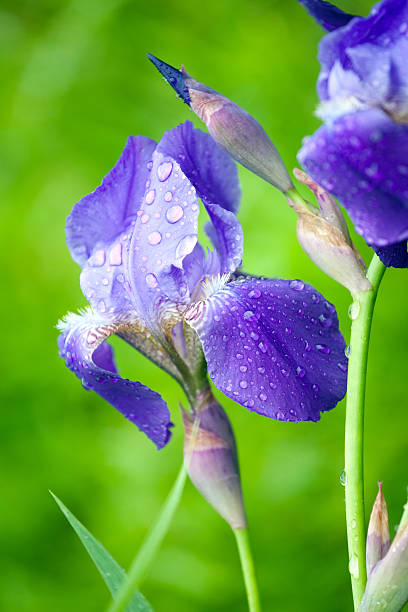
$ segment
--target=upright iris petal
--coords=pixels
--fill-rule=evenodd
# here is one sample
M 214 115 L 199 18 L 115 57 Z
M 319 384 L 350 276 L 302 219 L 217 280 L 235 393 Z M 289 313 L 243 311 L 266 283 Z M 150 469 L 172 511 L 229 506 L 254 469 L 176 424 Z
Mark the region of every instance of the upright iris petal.
M 319 46 L 319 57 L 322 67 L 318 81 L 318 92 L 321 102 L 317 113 L 326 123 L 314 135 L 306 140 L 299 154 L 299 159 L 313 178 L 334 194 L 349 211 L 357 230 L 376 251 L 385 264 L 400 267 L 407 267 L 408 209 L 408 130 L 408 71 L 406 59 L 408 52 L 408 3 L 404 0 L 383 0 L 373 8 L 369 16 L 365 18 L 356 17 L 324 37 Z M 316 2 L 318 12 L 324 3 Z M 305 0 L 304 4 L 310 9 L 310 3 Z
M 345 342 L 338 329 L 338 322 L 335 308 L 311 287 L 300 281 L 261 279 L 246 277 L 230 283 L 218 290 L 206 300 L 198 302 L 185 313 L 185 319 L 196 331 L 202 343 L 210 375 L 215 384 L 222 392 L 251 410 L 272 418 L 289 421 L 318 420 L 321 412 L 333 408 L 346 393 L 347 359 L 344 354 Z
M 350 20 L 354 18 L 354 15 L 348 14 L 343 11 L 332 4 L 324 0 L 298 0 L 308 11 L 320 25 L 328 31 L 332 31 L 347 24 Z

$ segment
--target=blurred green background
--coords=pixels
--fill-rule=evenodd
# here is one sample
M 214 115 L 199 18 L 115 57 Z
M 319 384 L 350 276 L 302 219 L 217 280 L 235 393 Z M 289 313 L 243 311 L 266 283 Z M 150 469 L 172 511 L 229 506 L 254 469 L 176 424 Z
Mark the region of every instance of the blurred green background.
M 159 510 L 181 464 L 183 432 L 177 406 L 182 394 L 175 382 L 123 343 L 114 342 L 123 374 L 152 386 L 168 401 L 176 426 L 171 444 L 160 452 L 123 417 L 93 393 L 85 392 L 57 355 L 55 323 L 65 312 L 86 304 L 79 287 L 79 269 L 70 257 L 64 241 L 64 221 L 74 202 L 97 186 L 119 156 L 129 134 L 143 134 L 154 138 L 188 118 L 199 124 L 144 57 L 147 50 L 175 65 L 183 63 L 193 76 L 225 94 L 256 116 L 274 140 L 289 168 L 293 168 L 302 137 L 317 128 L 315 83 L 318 72 L 316 49 L 322 32 L 294 0 L 148 0 L 2 1 L 0 10 L 1 124 L 0 162 L 2 274 L 2 400 L 0 454 L 0 610 L 100 612 L 109 600 L 105 586 L 46 489 L 52 489 L 126 568 Z M 264 609 L 288 612 L 327 610 L 338 612 L 351 609 L 344 522 L 344 490 L 338 478 L 343 467 L 344 401 L 316 423 L 288 424 L 262 418 L 223 398 L 238 440 L 245 496 Z M 407 482 L 407 273 L 390 269 L 385 276 L 377 306 L 369 362 L 366 427 L 366 494 L 369 507 L 376 493 L 376 481 L 383 478 L 392 529 L 400 518 Z M 158 612 L 246 611 L 246 605 L 237 555 L 229 528 L 188 483 L 179 511 L 143 590 Z M 295 216 L 279 193 L 244 169 L 239 169 L 244 193 L 239 217 L 245 231 L 245 268 L 253 273 L 301 279 L 311 283 L 338 307 L 343 334 L 349 336 L 349 294 L 313 266 L 295 241 Z M 367 14 L 370 1 L 341 2 L 344 10 Z M 357 238 L 367 261 L 370 250 Z

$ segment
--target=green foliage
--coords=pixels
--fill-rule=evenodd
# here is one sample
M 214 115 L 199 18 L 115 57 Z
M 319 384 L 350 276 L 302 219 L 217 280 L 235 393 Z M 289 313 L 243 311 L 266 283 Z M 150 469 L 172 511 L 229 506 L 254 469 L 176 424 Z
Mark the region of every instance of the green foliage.
M 111 593 L 114 598 L 116 596 L 126 575 L 123 569 L 103 546 L 76 518 L 56 495 L 50 491 L 51 494 L 61 510 L 81 541 L 97 568 Z M 126 609 L 127 612 L 153 612 L 153 609 L 141 593 L 136 592 Z
M 147 50 L 177 66 L 183 62 L 190 73 L 251 111 L 270 134 L 289 169 L 294 166 L 302 138 L 317 128 L 315 84 L 318 72 L 316 49 L 322 32 L 294 0 L 143 0 L 2 0 L 0 12 L 1 131 L 0 162 L 0 206 L 2 359 L 0 446 L 0 610 L 24 612 L 100 612 L 106 604 L 106 593 L 99 577 L 55 511 L 46 490 L 56 490 L 75 510 L 92 532 L 100 534 L 107 548 L 128 567 L 173 483 L 182 458 L 182 427 L 177 404 L 185 399 L 174 381 L 118 339 L 113 344 L 122 374 L 149 385 L 167 399 L 175 426 L 172 442 L 159 453 L 128 421 L 92 392 L 86 392 L 57 356 L 55 323 L 64 313 L 86 304 L 79 287 L 79 268 L 71 259 L 64 243 L 64 222 L 75 201 L 95 188 L 117 159 L 129 134 L 142 134 L 154 138 L 188 118 L 198 123 L 145 58 Z M 342 612 L 351 609 L 344 518 L 344 490 L 338 479 L 343 466 L 344 402 L 316 423 L 288 424 L 265 419 L 218 395 L 232 422 L 236 433 L 253 549 L 265 611 L 294 612 Z M 386 273 L 377 302 L 369 360 L 366 423 L 366 501 L 371 508 L 378 480 L 383 480 L 392 526 L 399 522 L 406 476 L 406 417 L 408 320 L 406 272 L 391 270 Z M 158 612 L 247 612 L 238 558 L 230 529 L 191 487 L 187 486 L 180 508 L 142 591 Z M 240 216 L 245 238 L 244 266 L 249 272 L 286 278 L 303 278 L 337 305 L 345 338 L 349 338 L 349 294 L 313 266 L 296 242 L 294 214 L 277 190 L 240 168 L 243 196 Z M 367 14 L 371 0 L 337 2 L 345 10 Z M 358 236 L 355 240 L 368 262 L 369 251 Z

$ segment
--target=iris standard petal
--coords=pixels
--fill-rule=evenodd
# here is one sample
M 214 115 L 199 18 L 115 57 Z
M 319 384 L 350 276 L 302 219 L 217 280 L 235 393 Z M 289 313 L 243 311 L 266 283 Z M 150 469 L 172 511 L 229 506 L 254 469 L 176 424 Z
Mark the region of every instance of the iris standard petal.
M 114 167 L 104 178 L 101 185 L 93 192 L 81 199 L 74 207 L 66 222 L 66 238 L 68 247 L 73 258 L 79 265 L 83 266 L 91 255 L 97 249 L 99 242 L 105 250 L 120 233 L 124 231 L 128 224 L 130 219 L 135 216 L 140 207 L 148 172 L 147 165 L 156 146 L 155 142 L 142 136 L 130 136 L 120 158 Z
M 346 13 L 329 2 L 322 0 L 298 0 L 307 10 L 309 13 L 316 21 L 320 25 L 328 31 L 332 31 L 345 25 L 356 16 Z
M 332 409 L 346 393 L 347 359 L 344 352 L 346 345 L 338 327 L 338 321 L 335 308 L 310 286 L 300 281 L 275 280 L 246 277 L 229 283 L 208 298 L 190 307 L 185 314 L 185 319 L 196 331 L 202 343 L 210 377 L 223 393 L 250 409 L 266 416 L 285 421 L 318 420 L 321 412 Z
M 97 313 L 89 308 L 80 315 L 71 313 L 58 325 L 61 333 L 58 340 L 60 352 L 60 356 L 64 358 L 67 366 L 79 378 L 86 389 L 93 390 L 117 409 L 151 439 L 159 449 L 169 442 L 172 424 L 167 406 L 159 394 L 140 383 L 120 378 L 114 365 L 112 350 L 104 342 L 110 335 L 131 329 L 131 324 L 125 320 L 103 318 Z
M 166 288 L 166 293 L 172 293 L 173 301 L 178 303 L 188 301 L 188 289 L 187 282 L 183 280 L 183 260 L 194 248 L 197 242 L 199 206 L 195 189 L 182 171 L 179 165 L 173 158 L 155 151 L 152 158 L 151 167 L 141 208 L 137 214 L 137 218 L 133 231 L 130 248 L 128 274 L 131 280 L 131 288 L 136 308 L 151 331 L 158 327 L 157 309 L 164 298 L 162 286 Z
M 221 258 L 222 272 L 234 271 L 241 264 L 243 251 L 243 238 L 241 226 L 235 215 L 239 208 L 241 194 L 236 164 L 229 155 L 218 146 L 211 136 L 193 127 L 192 122 L 186 122 L 175 129 L 165 133 L 158 146 L 157 150 L 173 157 L 180 165 L 183 171 L 196 189 L 208 212 L 214 228 L 215 238 L 210 232 L 210 237 L 219 252 Z
M 357 232 L 363 235 L 368 244 L 383 247 L 406 240 L 408 235 L 408 126 L 399 124 L 392 120 L 380 109 L 370 109 L 349 114 L 319 128 L 314 135 L 306 140 L 299 154 L 299 159 L 313 179 L 335 195 L 347 209 L 355 225 Z
M 323 100 L 328 99 L 328 81 L 330 72 L 336 61 L 340 61 L 344 69 L 352 69 L 352 60 L 349 52 L 352 48 L 369 43 L 381 47 L 384 61 L 390 53 L 407 75 L 406 61 L 404 69 L 402 62 L 398 60 L 398 54 L 393 54 L 393 48 L 406 34 L 408 26 L 408 5 L 406 0 L 384 0 L 373 7 L 368 17 L 357 17 L 344 26 L 325 36 L 320 43 L 319 50 L 319 59 L 322 65 L 322 71 L 319 77 L 318 88 L 319 95 Z M 376 62 L 374 56 L 371 61 Z M 372 68 L 368 65 L 371 73 Z

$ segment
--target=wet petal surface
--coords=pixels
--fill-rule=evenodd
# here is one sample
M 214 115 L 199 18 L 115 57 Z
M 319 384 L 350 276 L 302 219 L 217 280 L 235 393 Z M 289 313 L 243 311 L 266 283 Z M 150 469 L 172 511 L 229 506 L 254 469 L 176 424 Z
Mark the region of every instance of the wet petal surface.
M 347 360 L 344 351 L 346 346 L 338 327 L 338 321 L 335 308 L 311 287 L 299 281 L 246 278 L 229 283 L 206 300 L 200 302 L 189 308 L 184 318 L 196 331 L 202 343 L 210 375 L 216 386 L 228 396 L 252 410 L 266 416 L 285 421 L 318 420 L 321 412 L 333 408 L 346 392 Z

